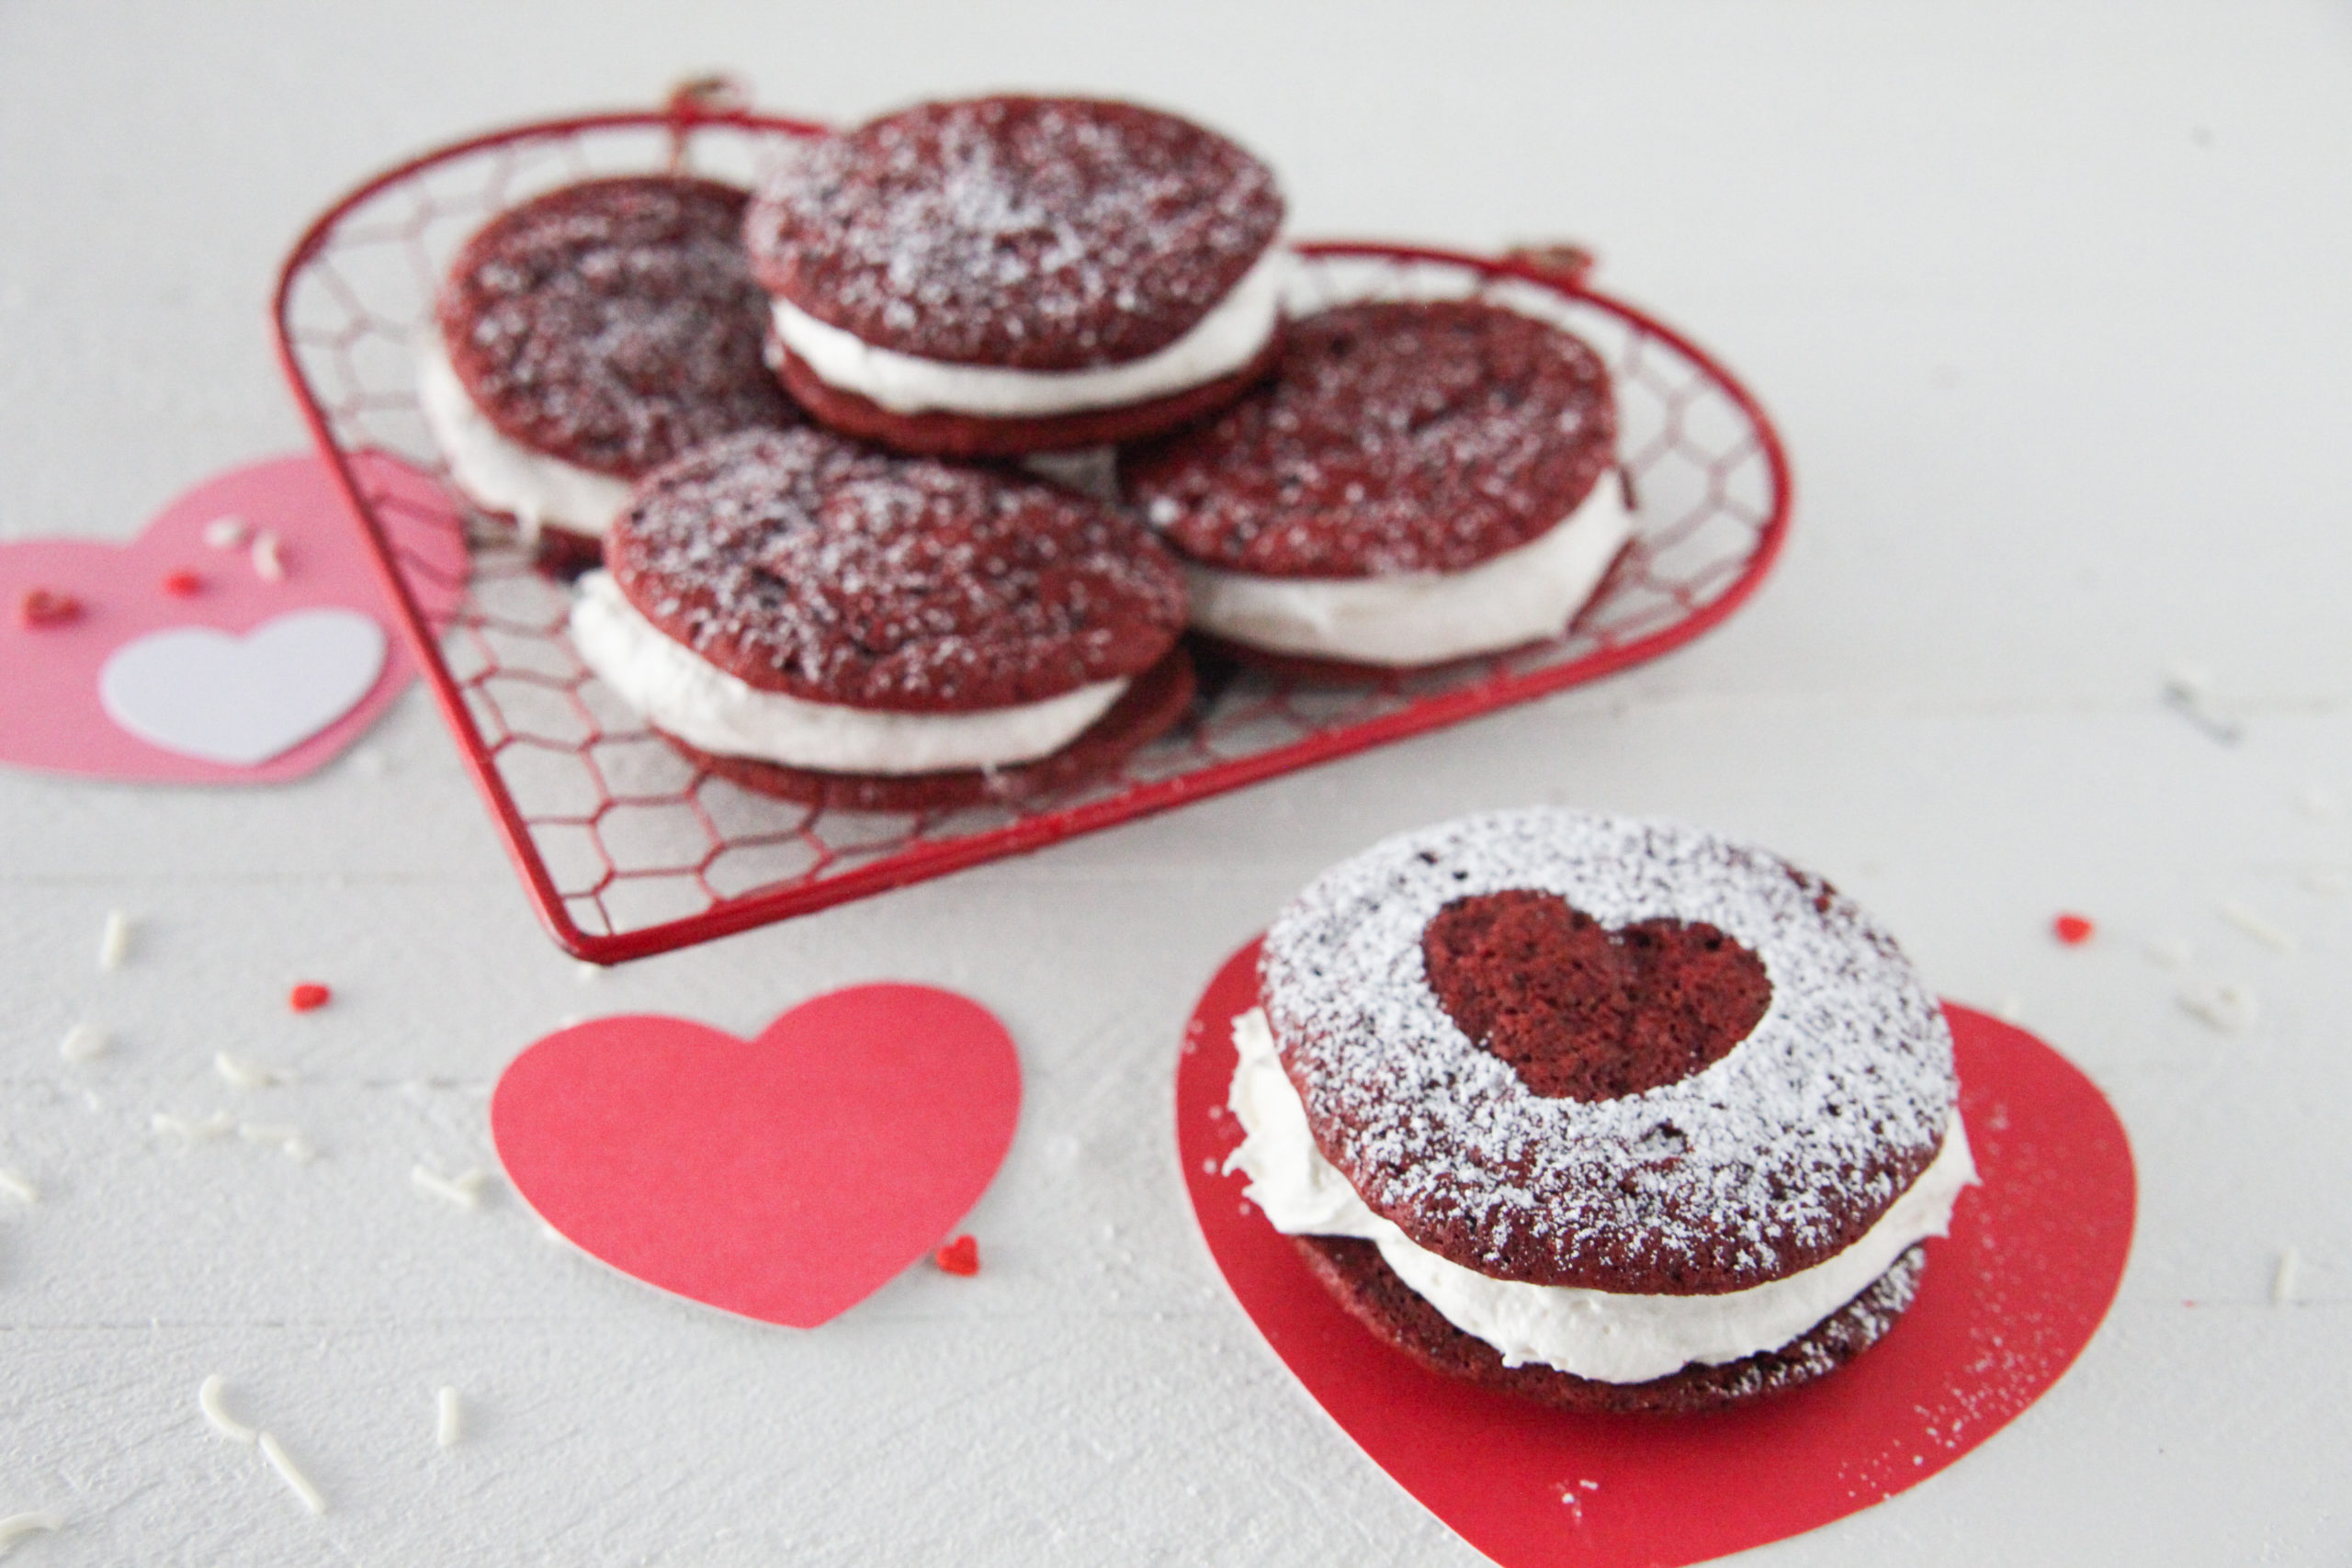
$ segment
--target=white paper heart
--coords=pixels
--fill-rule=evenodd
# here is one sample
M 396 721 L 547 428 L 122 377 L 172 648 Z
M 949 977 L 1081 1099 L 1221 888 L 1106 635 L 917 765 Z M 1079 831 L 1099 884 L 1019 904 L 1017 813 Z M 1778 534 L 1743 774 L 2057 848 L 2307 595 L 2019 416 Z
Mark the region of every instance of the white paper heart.
M 387 656 L 387 638 L 379 622 L 365 615 L 343 608 L 313 608 L 278 615 L 240 637 L 210 627 L 185 626 L 150 634 L 125 644 L 108 657 L 98 676 L 103 711 L 119 727 L 157 748 L 218 763 L 252 767 L 277 757 L 327 728 L 362 700 L 381 674 Z

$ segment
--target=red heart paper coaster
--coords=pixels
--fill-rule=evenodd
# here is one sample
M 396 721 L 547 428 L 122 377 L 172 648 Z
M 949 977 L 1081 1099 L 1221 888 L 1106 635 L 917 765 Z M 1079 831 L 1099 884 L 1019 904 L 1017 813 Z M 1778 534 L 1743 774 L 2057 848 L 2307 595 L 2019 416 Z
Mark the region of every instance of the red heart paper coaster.
M 827 993 L 789 1010 L 748 1042 L 687 1020 L 652 1016 L 609 1017 L 563 1030 L 529 1045 L 504 1071 L 491 1103 L 492 1135 L 509 1179 L 538 1215 L 591 1255 L 649 1284 L 743 1316 L 807 1328 L 854 1305 L 941 1241 L 978 1199 L 1001 1165 L 1018 1120 L 1021 1073 L 1012 1039 L 992 1014 L 962 996 L 925 987 L 880 983 Z
M 1321 1405 L 1389 1474 L 1472 1545 L 1508 1568 L 1574 1563 L 1585 1568 L 1672 1568 L 1791 1537 L 1866 1508 L 1926 1479 L 1989 1437 L 2048 1390 L 2086 1344 L 2113 1300 L 2129 1250 L 2135 1208 L 2134 1173 L 2123 1129 L 2099 1091 L 2065 1060 L 2030 1034 L 1948 1003 L 1958 1054 L 1962 1106 L 1984 1185 L 1962 1195 L 1949 1238 L 1928 1243 L 1928 1265 L 1916 1303 L 1880 1344 L 1836 1374 L 1758 1404 L 1694 1417 L 1593 1417 L 1565 1414 L 1433 1375 L 1372 1338 L 1309 1275 L 1294 1249 L 1241 1195 L 1246 1178 L 1218 1174 L 1242 1134 L 1224 1106 L 1235 1062 L 1230 1022 L 1258 1002 L 1255 942 L 1224 964 L 1191 1019 L 1176 1076 L 1178 1138 L 1189 1190 L 1204 1238 L 1234 1292 L 1272 1348 Z
M 179 784 L 281 782 L 311 773 L 358 736 L 404 687 L 412 673 L 405 652 L 389 639 L 383 588 L 333 472 L 312 457 L 265 460 L 210 479 L 176 498 L 130 544 L 51 537 L 0 545 L 0 761 L 86 776 Z M 460 523 L 437 482 L 385 457 L 357 459 L 420 588 L 427 615 L 445 615 L 465 582 L 468 561 Z

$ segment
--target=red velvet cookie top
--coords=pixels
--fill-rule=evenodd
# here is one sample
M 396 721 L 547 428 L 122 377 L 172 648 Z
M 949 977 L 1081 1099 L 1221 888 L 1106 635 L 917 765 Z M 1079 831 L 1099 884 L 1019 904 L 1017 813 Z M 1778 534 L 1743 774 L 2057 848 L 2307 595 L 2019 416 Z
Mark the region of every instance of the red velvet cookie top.
M 1180 553 L 1218 570 L 1282 577 L 1345 578 L 1462 570 L 1543 535 L 1575 509 L 1615 460 L 1615 412 L 1607 372 L 1596 352 L 1570 334 L 1519 313 L 1470 301 L 1379 302 L 1343 305 L 1290 323 L 1275 378 L 1215 419 L 1123 454 L 1122 488 Z
M 1465 818 L 1387 840 L 1318 876 L 1273 922 L 1261 957 L 1266 1018 L 1318 1150 L 1369 1205 L 1423 1248 L 1496 1279 L 1643 1294 L 1709 1294 L 1748 1289 L 1816 1265 L 1857 1241 L 1928 1167 L 1943 1143 L 1956 1099 L 1951 1035 L 1938 1006 L 1883 929 L 1825 884 L 1761 851 L 1670 824 L 1535 809 Z M 1554 1093 L 1527 1069 L 1558 1046 L 1639 1067 L 1623 1037 L 1576 1022 L 1525 1030 L 1545 997 L 1573 1003 L 1574 976 L 1507 972 L 1514 957 L 1550 966 L 1574 932 L 1516 929 L 1547 908 L 1570 911 L 1626 940 L 1668 922 L 1698 938 L 1690 971 L 1662 988 L 1654 965 L 1633 1011 L 1686 1001 L 1699 1029 L 1682 1063 L 1661 1050 L 1623 1092 L 1589 1097 Z M 1609 990 L 1624 974 L 1616 958 L 1585 970 Z M 1707 953 L 1702 926 L 1747 953 Z
M 876 346 L 941 362 L 1040 371 L 1088 368 L 1137 360 L 1179 339 L 1228 293 L 1272 243 L 1284 211 L 1270 170 L 1238 145 L 1185 119 L 1135 106 L 1079 99 L 1006 96 L 918 106 L 817 143 L 770 179 L 752 204 L 743 231 L 760 283 L 802 311 Z
M 1014 472 L 893 456 L 816 429 L 746 433 L 705 446 L 649 477 L 605 543 L 605 561 L 630 604 L 666 634 L 754 687 L 846 705 L 904 711 L 955 712 L 1041 701 L 1092 682 L 1141 673 L 1170 649 L 1185 620 L 1181 577 L 1173 561 L 1143 529 L 1102 503 Z
M 700 442 L 746 428 L 783 426 L 797 416 L 761 358 L 767 302 L 750 275 L 738 240 L 746 192 L 695 178 L 646 176 L 598 180 L 563 187 L 501 214 L 460 251 L 436 304 L 440 328 L 454 367 L 472 401 L 512 440 L 584 468 L 631 479 Z

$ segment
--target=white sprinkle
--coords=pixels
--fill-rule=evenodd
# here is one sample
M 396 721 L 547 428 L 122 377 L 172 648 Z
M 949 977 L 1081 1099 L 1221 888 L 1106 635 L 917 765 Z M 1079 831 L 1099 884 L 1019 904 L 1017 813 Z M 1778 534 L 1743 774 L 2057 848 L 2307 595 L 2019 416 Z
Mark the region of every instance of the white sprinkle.
M 113 971 L 120 968 L 128 954 L 132 933 L 131 921 L 122 910 L 109 910 L 105 919 L 98 952 L 98 967 L 103 971 Z
M 2181 1007 L 2211 1027 L 2225 1033 L 2240 1033 L 2253 1025 L 2257 1012 L 2256 998 L 2249 988 L 2233 984 L 2223 984 L 2182 991 L 2178 998 Z
M 412 1169 L 412 1183 L 420 1190 L 469 1209 L 479 1208 L 481 1189 L 488 1175 L 478 1168 L 469 1170 L 454 1178 L 445 1178 L 420 1163 Z
M 1996 1016 L 2001 1021 L 2014 1025 L 2020 1021 L 2024 1016 L 2025 1005 L 2023 999 L 2015 993 L 2004 995 L 1996 1010 Z
M 2227 900 L 2218 909 L 2222 919 L 2266 945 L 2284 953 L 2294 953 L 2297 945 L 2293 936 L 2236 900 Z
M 575 966 L 575 980 L 583 985 L 591 984 L 603 979 L 605 973 L 604 966 L 581 960 Z
M 276 1145 L 285 1156 L 305 1165 L 317 1156 L 317 1150 L 298 1127 L 288 1124 L 240 1123 L 237 1130 L 240 1137 L 249 1144 Z
M 252 1445 L 257 1439 L 255 1431 L 230 1415 L 221 1400 L 224 1379 L 218 1373 L 205 1377 L 197 1393 L 199 1409 L 209 1425 L 222 1436 L 240 1444 Z
M 436 1445 L 444 1449 L 455 1446 L 462 1436 L 460 1397 L 455 1387 L 444 1386 L 437 1390 L 435 1436 Z
M 209 547 L 218 550 L 233 549 L 244 544 L 251 536 L 251 529 L 243 520 L 234 515 L 224 515 L 208 524 L 202 531 L 202 540 Z
M 2143 951 L 2151 960 L 2166 968 L 2177 969 L 2186 967 L 2193 959 L 2193 950 L 2185 940 L 2176 937 L 2151 940 L 2144 944 Z
M 45 1512 L 28 1512 L 0 1517 L 0 1555 L 12 1550 L 18 1540 L 33 1532 L 55 1532 L 63 1527 L 64 1519 L 56 1514 Z
M 2297 804 L 2303 814 L 2315 819 L 2332 819 L 2340 814 L 2340 803 L 2332 792 L 2315 784 L 2304 788 L 2297 796 Z
M 276 582 L 284 581 L 287 571 L 284 560 L 282 541 L 276 533 L 265 530 L 254 536 L 250 554 L 251 564 L 257 576 L 266 581 Z
M 82 1063 L 86 1062 L 104 1053 L 108 1045 L 107 1038 L 103 1032 L 86 1022 L 77 1022 L 70 1028 L 61 1042 L 59 1048 L 60 1056 L 68 1063 Z
M 2273 1276 L 2270 1296 L 2273 1305 L 2290 1304 L 2294 1298 L 2300 1264 L 2299 1253 L 2294 1247 L 2288 1247 L 2279 1255 Z
M 40 1198 L 40 1191 L 38 1186 L 21 1174 L 9 1168 L 0 1167 L 0 1190 L 27 1203 L 37 1203 Z
M 326 1500 L 309 1479 L 297 1468 L 275 1438 L 267 1432 L 261 1432 L 257 1438 L 261 1452 L 312 1516 L 322 1515 L 327 1506 Z
M 234 1118 L 225 1111 L 218 1111 L 199 1120 L 190 1120 L 159 1111 L 150 1119 L 155 1131 L 178 1136 L 191 1143 L 211 1141 L 226 1136 L 234 1129 Z
M 2313 870 L 2304 874 L 2301 883 L 2307 891 L 2325 896 L 2341 896 L 2352 887 L 2352 879 L 2347 879 L 2344 873 L 2329 870 Z
M 284 1081 L 283 1074 L 252 1058 L 222 1051 L 215 1054 L 214 1066 L 220 1076 L 234 1087 L 246 1089 L 265 1088 Z

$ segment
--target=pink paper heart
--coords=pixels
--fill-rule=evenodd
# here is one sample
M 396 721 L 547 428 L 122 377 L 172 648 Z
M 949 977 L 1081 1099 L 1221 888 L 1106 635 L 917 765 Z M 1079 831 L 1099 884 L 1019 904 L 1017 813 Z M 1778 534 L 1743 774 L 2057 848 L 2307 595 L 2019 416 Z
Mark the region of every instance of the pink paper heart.
M 1001 1162 L 1017 1122 L 1021 1080 L 1014 1045 L 994 1015 L 960 995 L 921 986 L 879 983 L 827 993 L 787 1011 L 750 1042 L 686 1020 L 652 1016 L 608 1017 L 560 1031 L 528 1046 L 504 1071 L 491 1103 L 493 1137 L 509 1179 L 537 1213 L 583 1250 L 643 1282 L 749 1318 L 810 1328 L 847 1310 L 939 1244 L 982 1194 Z
M 33 539 L 0 545 L 0 762 L 88 776 L 178 784 L 282 782 L 307 774 L 340 752 L 396 697 L 413 673 L 406 652 L 385 636 L 391 622 L 368 545 L 331 470 L 311 457 L 270 459 L 212 478 L 177 497 L 131 542 L 119 546 L 82 539 Z M 266 669 L 216 660 L 205 685 L 191 667 L 168 705 L 137 708 L 150 722 L 127 724 L 109 715 L 100 691 L 109 662 L 155 637 L 209 633 L 242 638 L 288 617 L 321 610 L 366 617 L 387 645 L 378 671 L 361 684 L 347 646 L 340 689 L 317 671 L 272 681 Z M 424 569 L 413 574 L 429 617 L 447 614 L 463 587 L 468 562 L 460 520 L 436 481 L 388 457 L 366 455 L 356 461 L 403 553 Z M 59 623 L 28 625 L 20 611 L 28 596 L 42 592 L 76 601 L 79 613 Z M 278 540 L 275 579 L 254 559 L 252 542 L 266 532 Z M 300 638 L 283 639 L 279 658 L 304 658 Z
M 1827 1378 L 1756 1404 L 1697 1416 L 1576 1416 L 1430 1373 L 1377 1340 L 1348 1316 L 1241 1192 L 1247 1179 L 1222 1168 L 1241 1133 L 1224 1105 L 1235 1062 L 1230 1024 L 1258 1002 L 1255 942 L 1227 961 L 1199 1002 L 1185 1036 L 1175 1084 L 1178 1142 L 1196 1219 L 1219 1269 L 1274 1352 L 1365 1454 L 1472 1545 L 1505 1567 L 1673 1568 L 1788 1538 L 1860 1511 L 1915 1485 L 1985 1440 L 2050 1388 L 2089 1340 L 2115 1295 L 2129 1250 L 2137 1198 L 2124 1131 L 2098 1089 L 2055 1052 L 2021 1031 L 1948 1003 L 1962 1080 L 1962 1107 L 1984 1185 L 1962 1195 L 1950 1237 L 1930 1242 L 1919 1296 L 1883 1340 Z

